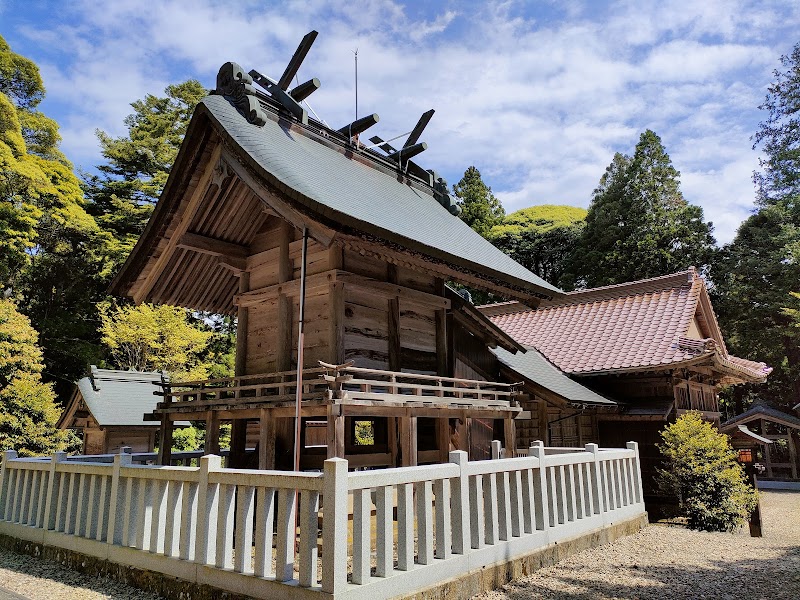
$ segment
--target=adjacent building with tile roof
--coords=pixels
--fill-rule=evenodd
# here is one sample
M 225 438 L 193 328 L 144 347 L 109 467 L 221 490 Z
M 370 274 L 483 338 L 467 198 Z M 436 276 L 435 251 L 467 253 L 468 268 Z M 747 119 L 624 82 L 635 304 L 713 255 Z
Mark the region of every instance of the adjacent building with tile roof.
M 667 421 L 687 410 L 700 410 L 707 419 L 719 424 L 720 414 L 717 394 L 721 387 L 748 382 L 764 382 L 771 371 L 767 364 L 729 355 L 715 316 L 704 280 L 693 267 L 685 271 L 639 281 L 567 293 L 561 297 L 543 301 L 535 310 L 516 301 L 478 307 L 490 320 L 524 346 L 534 348 L 556 367 L 574 380 L 618 404 L 614 411 L 593 411 L 601 444 L 615 446 L 630 439 L 640 442 L 643 472 L 652 476 L 659 457 L 656 445 L 660 440 L 658 434 Z M 542 418 L 539 425 L 540 432 L 548 425 Z M 651 478 L 649 492 L 655 493 Z

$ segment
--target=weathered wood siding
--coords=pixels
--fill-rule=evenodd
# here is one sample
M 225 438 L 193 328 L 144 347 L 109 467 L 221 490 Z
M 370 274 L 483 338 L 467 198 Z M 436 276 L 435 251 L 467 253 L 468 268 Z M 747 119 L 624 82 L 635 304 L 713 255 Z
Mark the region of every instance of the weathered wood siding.
M 344 350 L 345 360 L 352 360 L 355 366 L 367 368 L 388 369 L 389 365 L 389 323 L 388 302 L 385 298 L 373 295 L 365 290 L 346 286 L 344 292 L 345 299 L 344 306 Z

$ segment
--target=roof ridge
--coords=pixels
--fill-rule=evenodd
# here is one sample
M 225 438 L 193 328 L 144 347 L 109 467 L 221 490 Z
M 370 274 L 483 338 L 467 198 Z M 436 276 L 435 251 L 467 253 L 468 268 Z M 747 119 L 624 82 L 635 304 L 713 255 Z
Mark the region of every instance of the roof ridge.
M 567 292 L 563 298 L 542 302 L 542 309 L 570 304 L 579 304 L 619 298 L 690 286 L 699 278 L 695 268 L 691 267 L 687 270 L 656 277 L 617 284 Z

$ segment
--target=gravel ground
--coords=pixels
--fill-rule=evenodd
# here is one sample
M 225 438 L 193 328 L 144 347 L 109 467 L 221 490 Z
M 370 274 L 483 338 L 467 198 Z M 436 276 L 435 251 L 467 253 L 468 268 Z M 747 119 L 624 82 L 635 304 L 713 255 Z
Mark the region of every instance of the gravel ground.
M 646 600 L 711 598 L 715 600 L 800 599 L 800 492 L 761 491 L 764 538 L 750 538 L 745 531 L 735 534 L 715 534 L 688 530 L 681 527 L 654 525 L 636 534 L 607 545 L 583 552 L 552 567 L 537 571 L 533 576 L 514 581 L 500 590 L 475 597 L 482 600 L 529 600 L 545 598 L 600 600 L 611 599 L 634 599 Z M 156 596 L 107 579 L 90 577 L 65 568 L 56 563 L 0 550 L 0 600 L 7 598 L 2 592 L 7 590 L 33 600 L 75 599 L 158 600 Z
M 733 534 L 698 532 L 675 526 L 653 525 L 636 534 L 576 555 L 551 567 L 540 570 L 531 576 L 513 581 L 500 590 L 476 596 L 483 600 L 529 600 L 545 598 L 600 600 L 611 599 L 690 599 L 711 598 L 715 600 L 800 599 L 800 492 L 776 491 L 761 491 L 763 538 L 751 538 L 746 530 Z
M 158 600 L 159 597 L 106 578 L 93 577 L 68 569 L 53 561 L 39 559 L 5 550 L 0 550 L 0 600 L 10 599 L 15 597 L 2 594 L 5 590 L 32 600 L 98 600 L 102 599 L 125 600 Z

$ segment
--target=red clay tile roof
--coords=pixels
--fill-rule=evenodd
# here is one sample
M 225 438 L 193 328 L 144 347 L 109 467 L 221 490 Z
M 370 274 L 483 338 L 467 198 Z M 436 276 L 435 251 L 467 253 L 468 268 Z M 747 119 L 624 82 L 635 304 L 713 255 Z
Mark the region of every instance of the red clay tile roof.
M 562 299 L 542 303 L 538 310 L 532 310 L 518 303 L 506 303 L 479 307 L 491 320 L 524 345 L 535 347 L 564 372 L 585 375 L 605 372 L 641 370 L 708 358 L 724 371 L 739 374 L 745 380 L 763 380 L 771 370 L 766 365 L 729 356 L 710 307 L 704 283 L 693 268 L 679 273 L 651 279 L 569 293 Z M 706 306 L 704 326 L 708 339 L 691 339 L 686 336 L 701 299 Z

